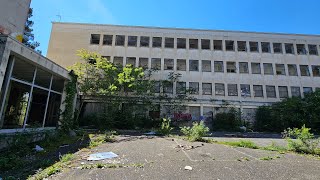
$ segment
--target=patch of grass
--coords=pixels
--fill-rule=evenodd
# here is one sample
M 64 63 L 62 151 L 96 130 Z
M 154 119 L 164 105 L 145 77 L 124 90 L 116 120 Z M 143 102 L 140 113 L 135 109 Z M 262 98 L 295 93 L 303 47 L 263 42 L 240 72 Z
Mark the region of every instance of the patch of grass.
M 253 142 L 248 140 L 242 140 L 238 141 L 219 141 L 215 143 L 221 144 L 228 145 L 236 147 L 242 147 L 247 148 L 256 149 L 260 148 Z
M 267 161 L 275 159 L 273 157 L 267 156 L 265 157 L 258 158 L 261 160 Z
M 90 141 L 89 148 L 93 148 L 98 146 L 106 142 L 114 142 L 115 140 L 115 136 L 116 132 L 114 131 L 106 131 L 105 133 L 101 134 L 89 134 Z
M 67 154 L 63 155 L 60 159 L 60 162 L 63 163 L 65 163 L 71 161 L 73 158 L 74 160 L 74 154 Z
M 288 151 L 289 150 L 285 147 L 277 145 L 273 140 L 272 143 L 268 146 L 263 147 L 259 147 L 259 149 L 271 151 L 284 152 Z

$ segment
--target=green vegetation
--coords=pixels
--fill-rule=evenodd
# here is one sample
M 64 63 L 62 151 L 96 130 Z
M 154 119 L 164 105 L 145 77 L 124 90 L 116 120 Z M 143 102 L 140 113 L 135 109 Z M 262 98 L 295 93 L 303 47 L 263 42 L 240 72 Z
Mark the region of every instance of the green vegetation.
M 93 148 L 98 146 L 106 142 L 113 142 L 115 141 L 115 137 L 116 131 L 106 131 L 105 133 L 89 134 L 90 141 L 89 146 L 89 148 Z
M 200 121 L 200 123 L 196 122 L 194 122 L 192 127 L 181 127 L 181 131 L 187 138 L 187 140 L 192 141 L 203 141 L 203 137 L 209 132 L 209 128 L 205 126 L 203 121 Z
M 241 124 L 240 111 L 238 111 L 234 108 L 230 108 L 228 112 L 225 112 L 217 113 L 213 121 L 212 129 L 220 131 L 222 130 L 225 131 L 239 131 L 239 128 Z
M 171 124 L 171 120 L 169 119 L 163 118 L 161 123 L 161 127 L 159 128 L 157 132 L 162 135 L 169 135 L 170 133 L 173 129 L 170 124 Z
M 247 140 L 242 140 L 238 141 L 219 141 L 215 143 L 222 144 L 231 146 L 240 147 L 249 148 L 253 149 L 257 149 L 259 148 L 254 142 Z

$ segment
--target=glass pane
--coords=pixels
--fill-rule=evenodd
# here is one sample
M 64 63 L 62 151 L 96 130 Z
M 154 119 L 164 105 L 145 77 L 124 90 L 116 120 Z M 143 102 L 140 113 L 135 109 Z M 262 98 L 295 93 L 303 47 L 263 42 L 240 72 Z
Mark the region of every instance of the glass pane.
M 48 93 L 48 91 L 36 88 L 34 88 L 33 91 L 32 96 L 32 100 L 30 104 L 30 109 L 28 118 L 26 124 L 26 128 L 31 128 L 42 127 L 43 123 L 44 116 L 45 112 L 46 105 Z
M 35 80 L 35 84 L 46 88 L 49 88 L 51 79 L 51 74 L 45 71 L 38 68 L 37 71 Z
M 54 76 L 53 75 L 52 85 L 51 89 L 55 91 L 60 92 L 62 93 L 64 88 L 64 79 L 60 77 Z
M 59 119 L 60 114 L 61 96 L 61 95 L 54 93 L 51 92 L 50 95 L 47 111 L 47 114 L 45 123 L 45 127 L 56 127 Z
M 20 59 L 16 58 L 14 64 L 14 65 L 12 73 L 12 77 L 16 78 L 17 79 L 26 81 L 32 83 L 33 79 L 34 72 L 35 70 L 35 66 L 31 65 Z

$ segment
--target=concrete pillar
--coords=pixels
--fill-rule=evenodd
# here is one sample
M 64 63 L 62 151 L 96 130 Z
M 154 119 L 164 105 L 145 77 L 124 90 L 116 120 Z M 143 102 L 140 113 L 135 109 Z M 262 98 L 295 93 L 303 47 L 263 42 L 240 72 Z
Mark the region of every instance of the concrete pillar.
M 8 63 L 10 54 L 10 51 L 6 48 L 7 42 L 7 37 L 3 36 L 5 37 L 0 37 L 0 93 L 1 91 L 4 80 L 5 75 Z

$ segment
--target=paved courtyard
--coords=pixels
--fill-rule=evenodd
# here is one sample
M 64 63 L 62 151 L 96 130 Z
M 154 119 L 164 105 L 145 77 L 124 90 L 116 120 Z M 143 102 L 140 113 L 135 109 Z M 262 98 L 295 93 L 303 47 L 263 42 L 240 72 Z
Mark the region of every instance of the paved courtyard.
M 90 150 L 78 152 L 72 166 L 61 173 L 50 177 L 50 179 L 73 179 L 77 180 L 92 179 L 171 179 L 242 179 L 248 180 L 265 179 L 320 179 L 320 160 L 314 157 L 304 156 L 291 153 L 283 154 L 276 152 L 236 147 L 232 147 L 218 144 L 212 144 L 197 142 L 191 143 L 180 139 L 172 138 L 148 137 L 119 137 L 120 141 L 112 143 L 106 143 Z M 111 160 L 93 161 L 87 161 L 86 158 L 89 154 L 97 152 L 107 152 L 111 151 L 119 155 L 119 157 Z M 80 167 L 87 165 L 93 165 L 98 163 L 110 163 L 127 165 L 131 166 L 108 168 L 96 168 L 81 169 Z M 273 139 L 253 139 L 256 143 L 260 141 L 261 144 L 269 145 Z M 185 170 L 185 166 L 191 166 L 193 170 Z M 280 143 L 284 140 L 277 139 Z M 134 166 L 140 164 L 145 166 Z M 239 140 L 237 139 L 227 139 L 230 140 Z

